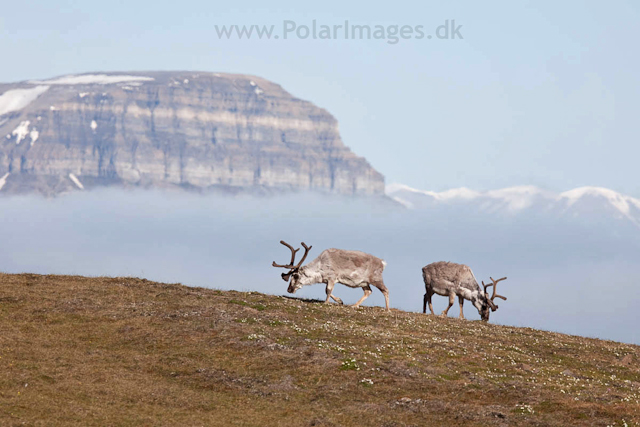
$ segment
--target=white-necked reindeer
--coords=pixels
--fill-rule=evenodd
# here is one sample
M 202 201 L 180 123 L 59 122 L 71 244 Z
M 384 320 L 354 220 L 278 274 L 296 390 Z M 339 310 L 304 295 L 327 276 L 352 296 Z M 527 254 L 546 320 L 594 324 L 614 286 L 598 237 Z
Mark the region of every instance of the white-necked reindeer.
M 335 283 L 341 283 L 352 288 L 363 287 L 364 294 L 360 300 L 352 306 L 357 308 L 372 292 L 371 285 L 379 289 L 385 297 L 386 309 L 389 310 L 389 293 L 383 281 L 382 275 L 386 262 L 372 255 L 360 251 L 333 249 L 324 250 L 318 257 L 306 265 L 301 266 L 312 247 L 302 242 L 305 252 L 301 260 L 295 265 L 296 252 L 300 249 L 295 249 L 283 240 L 279 242 L 291 250 L 291 262 L 286 265 L 277 264 L 274 260 L 272 266 L 290 269 L 287 273 L 280 274 L 285 282 L 289 282 L 288 293 L 294 293 L 303 286 L 319 283 L 326 283 L 326 298 L 325 303 L 329 303 L 331 298 L 342 305 L 342 300 L 332 294 Z
M 457 295 L 460 307 L 460 318 L 464 320 L 463 309 L 464 300 L 470 300 L 477 309 L 483 321 L 488 321 L 491 312 L 499 308 L 494 302 L 495 297 L 506 300 L 506 297 L 496 294 L 497 283 L 508 278 L 504 277 L 497 280 L 490 278 L 493 283 L 486 285 L 482 281 L 483 289 L 478 283 L 471 269 L 465 265 L 442 261 L 426 265 L 422 270 L 426 291 L 424 296 L 423 313 L 426 313 L 427 302 L 431 313 L 435 315 L 431 301 L 433 293 L 449 297 L 449 305 L 442 313 L 443 317 L 447 315 L 448 311 L 453 305 Z M 487 289 L 493 285 L 493 294 L 490 298 Z

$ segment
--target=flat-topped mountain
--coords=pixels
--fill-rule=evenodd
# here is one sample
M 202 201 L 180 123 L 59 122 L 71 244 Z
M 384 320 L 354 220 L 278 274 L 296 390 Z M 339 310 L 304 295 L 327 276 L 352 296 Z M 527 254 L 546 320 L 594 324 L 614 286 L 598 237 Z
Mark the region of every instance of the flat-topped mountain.
M 179 72 L 142 72 L 82 74 L 0 85 L 0 193 L 40 192 L 46 194 L 118 184 L 127 186 L 160 187 L 180 186 L 189 189 L 265 192 L 284 190 L 310 190 L 351 195 L 384 195 L 384 177 L 344 145 L 340 137 L 337 120 L 325 110 L 293 96 L 276 84 L 258 77 L 242 75 L 183 71 Z

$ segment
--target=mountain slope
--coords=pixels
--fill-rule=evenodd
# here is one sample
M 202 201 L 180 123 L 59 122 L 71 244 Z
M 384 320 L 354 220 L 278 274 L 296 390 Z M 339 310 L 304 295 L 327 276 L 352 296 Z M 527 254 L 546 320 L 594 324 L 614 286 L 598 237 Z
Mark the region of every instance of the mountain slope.
M 291 95 L 276 84 L 258 77 L 242 75 L 198 72 L 133 72 L 123 73 L 69 75 L 52 79 L 0 85 L 0 177 L 4 178 L 0 187 L 2 193 L 38 191 L 47 194 L 114 184 L 150 187 L 178 186 L 202 190 L 223 189 L 236 191 L 303 190 L 308 189 L 341 194 L 384 194 L 384 178 L 362 158 L 355 155 L 341 142 L 336 119 L 326 111 Z
M 144 279 L 0 274 L 0 423 L 4 425 L 181 425 L 314 426 L 495 425 L 638 425 L 640 421 L 640 347 L 561 334 L 391 310 L 389 314 L 379 307 L 360 309 L 255 293 L 230 292 L 149 282 Z
M 614 219 L 640 227 L 640 200 L 602 187 L 583 187 L 557 194 L 531 186 L 514 187 L 484 192 L 479 192 L 464 188 L 448 190 L 443 192 L 422 191 L 400 184 L 391 184 L 386 187 L 387 195 L 410 209 L 430 209 L 440 207 L 455 207 L 465 206 L 472 211 L 513 215 L 525 214 L 531 212 L 541 213 L 551 217 Z

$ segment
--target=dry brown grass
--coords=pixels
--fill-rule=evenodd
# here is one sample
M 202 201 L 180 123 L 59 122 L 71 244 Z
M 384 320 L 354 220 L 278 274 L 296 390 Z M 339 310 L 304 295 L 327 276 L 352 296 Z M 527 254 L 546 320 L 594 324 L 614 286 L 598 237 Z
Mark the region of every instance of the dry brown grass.
M 534 330 L 435 317 L 378 308 L 355 309 L 255 293 L 229 292 L 150 282 L 142 279 L 0 274 L 0 425 L 200 425 L 295 426 L 514 425 L 640 425 L 640 347 Z

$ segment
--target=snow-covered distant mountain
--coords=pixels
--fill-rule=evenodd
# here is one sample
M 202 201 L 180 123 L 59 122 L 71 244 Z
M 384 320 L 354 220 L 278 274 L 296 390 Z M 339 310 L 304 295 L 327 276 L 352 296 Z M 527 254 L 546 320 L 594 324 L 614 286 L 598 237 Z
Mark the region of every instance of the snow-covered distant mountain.
M 497 213 L 513 216 L 532 212 L 557 217 L 606 220 L 608 219 L 629 222 L 640 228 L 640 200 L 602 187 L 582 187 L 560 193 L 555 193 L 532 186 L 519 186 L 483 192 L 475 191 L 464 187 L 440 192 L 418 190 L 402 184 L 391 184 L 386 187 L 386 195 L 410 209 L 418 210 L 425 209 L 434 209 L 440 207 L 461 207 L 472 212 Z

